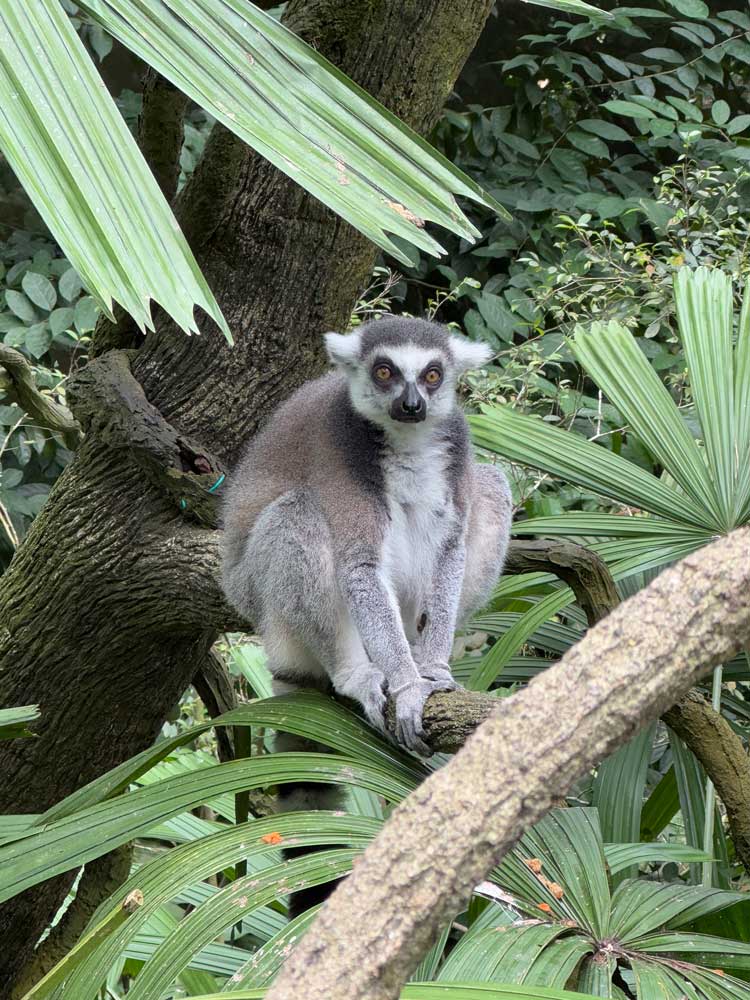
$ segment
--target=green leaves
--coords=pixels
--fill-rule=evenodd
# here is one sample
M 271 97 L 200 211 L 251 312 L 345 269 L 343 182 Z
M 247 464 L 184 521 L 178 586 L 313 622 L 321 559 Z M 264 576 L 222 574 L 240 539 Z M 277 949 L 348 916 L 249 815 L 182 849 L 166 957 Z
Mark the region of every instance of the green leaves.
M 467 197 L 503 214 L 503 209 L 476 184 L 313 49 L 264 11 L 241 0 L 158 0 L 146 5 L 127 0 L 86 0 L 80 5 L 122 42 L 286 174 L 403 263 L 409 259 L 386 234 L 393 233 L 435 256 L 444 250 L 424 229 L 424 222 L 433 221 L 469 240 L 479 233 L 458 208 L 454 195 Z
M 27 724 L 39 718 L 40 714 L 38 706 L 33 705 L 7 709 L 0 709 L 0 740 L 7 740 L 36 735 L 29 729 Z
M 113 298 L 120 302 L 142 328 L 151 327 L 149 299 L 155 299 L 185 330 L 196 330 L 192 308 L 201 306 L 230 337 L 227 326 L 157 185 L 115 105 L 104 88 L 82 44 L 57 0 L 39 0 L 32 4 L 5 5 L 0 13 L 0 90 L 7 96 L 0 105 L 0 147 L 65 253 L 106 312 L 111 313 Z M 34 279 L 24 292 L 38 305 L 51 302 L 50 290 Z M 28 323 L 31 319 L 19 293 L 13 293 L 11 309 Z

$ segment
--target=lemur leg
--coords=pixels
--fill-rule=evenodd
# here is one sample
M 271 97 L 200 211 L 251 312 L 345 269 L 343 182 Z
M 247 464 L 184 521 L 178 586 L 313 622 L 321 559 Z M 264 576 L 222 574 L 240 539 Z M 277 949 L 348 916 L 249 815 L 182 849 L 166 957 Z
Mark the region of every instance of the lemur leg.
M 383 728 L 385 703 L 383 674 L 370 663 L 356 628 L 339 590 L 328 526 L 311 496 L 303 489 L 285 494 L 264 510 L 258 519 L 249 540 L 246 558 L 246 571 L 253 579 L 254 604 L 258 607 L 261 634 L 268 649 L 271 669 L 282 680 L 304 686 L 319 686 L 327 678 L 337 692 L 359 702 L 371 723 Z
M 458 615 L 458 627 L 463 626 L 471 615 L 486 605 L 501 574 L 506 554 L 512 517 L 512 499 L 507 480 L 503 472 L 490 464 L 476 465 L 473 470 L 474 482 L 471 511 L 467 528 L 466 551 L 466 561 Z

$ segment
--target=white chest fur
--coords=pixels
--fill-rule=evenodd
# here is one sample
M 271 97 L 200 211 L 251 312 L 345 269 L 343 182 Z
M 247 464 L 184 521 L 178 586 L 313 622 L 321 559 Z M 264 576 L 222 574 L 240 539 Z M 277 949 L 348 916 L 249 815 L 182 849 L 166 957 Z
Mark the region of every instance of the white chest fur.
M 447 471 L 450 460 L 447 441 L 438 437 L 394 443 L 387 447 L 383 467 L 390 519 L 383 550 L 383 572 L 400 605 L 407 634 L 412 632 L 423 609 L 424 596 L 431 586 L 440 553 L 447 538 L 454 528 L 456 517 Z

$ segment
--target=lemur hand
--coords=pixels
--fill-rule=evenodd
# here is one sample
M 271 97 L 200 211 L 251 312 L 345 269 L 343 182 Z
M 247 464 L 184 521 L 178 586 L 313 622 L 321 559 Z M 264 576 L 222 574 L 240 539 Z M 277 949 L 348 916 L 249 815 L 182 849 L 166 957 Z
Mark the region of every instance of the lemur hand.
M 431 756 L 433 752 L 423 740 L 424 733 L 422 719 L 424 706 L 428 698 L 433 692 L 446 689 L 446 681 L 436 681 L 420 677 L 389 692 L 395 703 L 396 724 L 395 737 L 400 744 L 424 756 Z
M 418 663 L 417 667 L 422 678 L 440 685 L 440 687 L 435 687 L 435 690 L 454 690 L 460 687 L 453 677 L 449 664 L 443 661 L 431 661 L 433 662 Z

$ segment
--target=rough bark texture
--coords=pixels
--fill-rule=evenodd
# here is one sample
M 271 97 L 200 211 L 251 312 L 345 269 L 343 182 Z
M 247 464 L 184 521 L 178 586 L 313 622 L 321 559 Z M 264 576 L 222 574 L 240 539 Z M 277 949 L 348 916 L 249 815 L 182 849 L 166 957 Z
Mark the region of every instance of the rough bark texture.
M 474 734 L 451 762 L 433 775 L 401 804 L 348 878 L 336 890 L 267 993 L 268 1000 L 393 1000 L 443 924 L 465 905 L 473 888 L 581 774 L 669 707 L 714 666 L 730 658 L 750 637 L 750 529 L 741 529 L 690 556 L 620 606 L 594 628 L 556 664 L 511 698 L 501 700 L 491 716 Z
M 699 691 L 691 691 L 663 716 L 664 721 L 687 744 L 706 770 L 726 808 L 730 832 L 737 856 L 747 871 L 750 871 L 750 760 L 741 740 L 722 716 L 713 709 Z
M 122 359 L 99 358 L 105 364 L 79 382 L 78 413 L 89 424 L 88 438 L 60 480 L 0 583 L 0 705 L 40 703 L 42 712 L 37 741 L 12 741 L 0 747 L 0 812 L 38 812 L 150 743 L 208 651 L 217 629 L 227 626 L 213 576 L 216 533 L 203 525 L 197 505 L 206 487 L 208 473 L 230 467 L 244 442 L 278 402 L 324 367 L 320 334 L 330 328 L 342 329 L 374 263 L 374 250 L 366 240 L 220 128 L 213 131 L 203 161 L 177 203 L 181 221 L 236 338 L 232 351 L 215 329 L 190 339 L 163 321 L 128 364 L 144 395 L 131 386 Z M 410 124 L 425 132 L 433 123 L 489 13 L 490 0 L 291 0 L 285 17 L 288 23 Z M 0 994 L 13 981 L 69 883 L 63 876 L 0 908 Z M 136 447 L 125 446 L 120 432 L 130 428 L 151 423 L 153 441 L 140 438 Z M 182 488 L 193 484 L 195 505 L 181 509 Z M 109 345 L 105 336 L 97 338 L 97 353 L 124 342 L 119 334 Z M 179 442 L 191 442 L 186 462 Z M 95 404 L 86 401 L 86 391 L 99 395 Z M 208 472 L 195 461 L 200 456 L 208 460 Z

